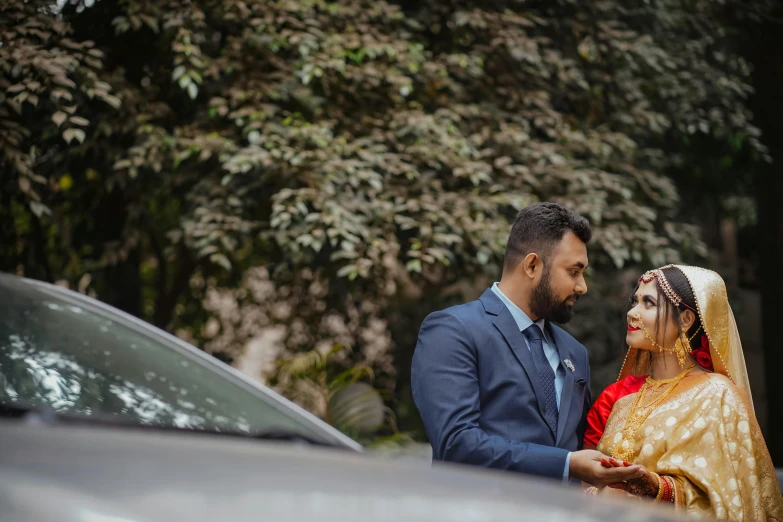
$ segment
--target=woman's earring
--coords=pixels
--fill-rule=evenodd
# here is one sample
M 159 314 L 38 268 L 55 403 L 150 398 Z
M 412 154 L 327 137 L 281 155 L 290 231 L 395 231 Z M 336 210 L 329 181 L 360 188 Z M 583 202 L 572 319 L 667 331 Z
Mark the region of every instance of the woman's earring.
M 687 338 L 683 335 L 675 341 L 674 351 L 677 357 L 679 365 L 683 369 L 685 368 L 686 360 L 686 350 L 685 346 L 689 345 Z

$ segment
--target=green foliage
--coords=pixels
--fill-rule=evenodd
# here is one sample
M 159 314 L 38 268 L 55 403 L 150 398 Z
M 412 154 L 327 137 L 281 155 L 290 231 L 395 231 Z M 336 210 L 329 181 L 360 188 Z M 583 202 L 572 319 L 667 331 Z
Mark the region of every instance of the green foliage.
M 210 351 L 236 360 L 266 328 L 283 327 L 280 358 L 341 342 L 353 349 L 339 359 L 344 371 L 358 364 L 374 369 L 381 389 L 400 392 L 415 332 L 424 312 L 470 296 L 498 273 L 511 216 L 536 200 L 560 201 L 589 217 L 596 231 L 590 253 L 596 279 L 619 282 L 617 269 L 632 264 L 657 265 L 706 252 L 696 229 L 684 220 L 677 189 L 665 174 L 701 162 L 688 145 L 698 136 L 729 145 L 741 140 L 755 153 L 762 152 L 746 106 L 748 65 L 730 48 L 730 33 L 716 21 L 730 5 L 707 2 L 550 2 L 527 6 L 513 2 L 265 1 L 115 2 L 69 5 L 55 14 L 47 2 L 13 0 L 0 9 L 0 168 L 0 215 L 3 245 L 1 269 L 67 282 L 204 345 Z
M 280 361 L 273 384 L 284 394 L 320 415 L 325 420 L 345 433 L 360 441 L 386 445 L 394 441 L 405 440 L 405 436 L 397 430 L 394 414 L 385 404 L 380 392 L 362 379 L 373 380 L 373 371 L 370 367 L 359 365 L 340 371 L 341 365 L 335 363 L 335 356 L 344 351 L 346 347 L 337 344 L 324 353 L 316 350 L 295 354 Z

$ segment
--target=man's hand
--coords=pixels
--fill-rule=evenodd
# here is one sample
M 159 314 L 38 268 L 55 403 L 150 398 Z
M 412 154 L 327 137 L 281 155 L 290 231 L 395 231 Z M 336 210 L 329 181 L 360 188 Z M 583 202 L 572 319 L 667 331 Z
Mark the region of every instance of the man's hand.
M 661 479 L 643 466 L 640 467 L 642 475 L 638 478 L 614 484 L 610 484 L 608 487 L 614 489 L 621 490 L 638 497 L 656 498 L 658 492 Z M 606 468 L 619 468 L 624 467 L 624 464 L 612 458 L 603 458 L 602 465 Z
M 571 453 L 569 468 L 569 476 L 581 480 L 586 483 L 600 488 L 610 485 L 617 485 L 623 482 L 640 478 L 645 474 L 639 465 L 624 465 L 620 467 L 604 467 L 601 462 L 609 458 L 602 453 L 594 450 L 583 450 Z

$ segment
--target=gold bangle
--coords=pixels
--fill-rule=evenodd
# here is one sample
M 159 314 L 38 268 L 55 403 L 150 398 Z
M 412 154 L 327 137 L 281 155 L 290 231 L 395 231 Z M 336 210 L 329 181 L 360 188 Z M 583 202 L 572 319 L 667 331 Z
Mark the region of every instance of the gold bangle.
M 656 501 L 661 499 L 663 495 L 664 489 L 663 481 L 661 477 L 657 473 L 653 472 L 650 473 L 658 479 L 658 490 L 657 494 L 655 498 Z

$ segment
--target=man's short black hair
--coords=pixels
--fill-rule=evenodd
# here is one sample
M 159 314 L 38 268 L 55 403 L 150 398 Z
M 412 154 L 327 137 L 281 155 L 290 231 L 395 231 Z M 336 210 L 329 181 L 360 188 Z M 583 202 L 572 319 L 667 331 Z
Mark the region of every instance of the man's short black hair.
M 567 232 L 572 232 L 585 244 L 589 242 L 592 236 L 590 225 L 587 219 L 582 216 L 559 204 L 546 202 L 535 204 L 525 208 L 518 213 L 514 221 L 508 240 L 504 258 L 504 270 L 513 270 L 529 253 L 535 253 L 541 256 L 545 262 L 553 249 L 562 239 Z

